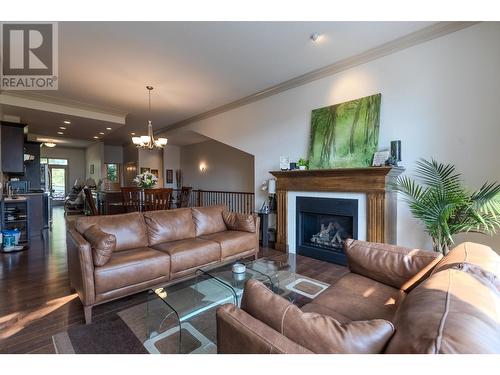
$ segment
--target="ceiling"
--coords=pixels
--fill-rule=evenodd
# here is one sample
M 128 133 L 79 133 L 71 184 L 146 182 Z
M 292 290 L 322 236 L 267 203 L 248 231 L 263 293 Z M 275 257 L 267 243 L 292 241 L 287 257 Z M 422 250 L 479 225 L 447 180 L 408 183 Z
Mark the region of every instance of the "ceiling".
M 147 120 L 147 84 L 153 85 L 151 118 L 155 129 L 163 128 L 171 124 L 236 100 L 311 71 L 347 58 L 431 25 L 433 22 L 59 22 L 59 91 L 28 92 L 49 101 L 70 101 L 126 114 L 125 125 L 109 124 L 103 121 L 74 116 L 65 136 L 76 139 L 93 140 L 94 135 L 111 144 L 127 143 L 130 139 L 130 132 L 145 133 Z M 62 121 L 70 117 L 56 113 L 3 105 L 4 113 L 20 116 L 22 121 L 28 123 L 30 132 L 46 136 L 56 136 Z M 319 42 L 313 43 L 309 37 L 314 31 L 323 35 Z

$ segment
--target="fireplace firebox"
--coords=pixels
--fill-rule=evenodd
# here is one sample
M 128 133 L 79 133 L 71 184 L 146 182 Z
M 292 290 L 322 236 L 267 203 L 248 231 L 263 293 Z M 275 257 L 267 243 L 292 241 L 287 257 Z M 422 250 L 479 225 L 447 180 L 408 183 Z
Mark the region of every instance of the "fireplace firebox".
M 342 244 L 345 239 L 350 238 L 357 239 L 358 233 L 358 200 L 354 199 L 328 198 L 308 197 L 296 197 L 296 250 L 298 254 L 342 265 L 347 265 L 347 260 L 343 250 Z

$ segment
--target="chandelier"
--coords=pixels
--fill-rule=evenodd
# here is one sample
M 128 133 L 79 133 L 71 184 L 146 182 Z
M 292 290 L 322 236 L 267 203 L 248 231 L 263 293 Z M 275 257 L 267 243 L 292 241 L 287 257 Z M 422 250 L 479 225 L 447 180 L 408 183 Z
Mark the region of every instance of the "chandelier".
M 161 149 L 165 147 L 168 141 L 168 138 L 161 138 L 155 139 L 153 133 L 152 125 L 151 120 L 148 120 L 147 131 L 147 135 L 141 136 L 136 136 L 132 137 L 132 141 L 134 145 L 135 145 L 139 148 L 151 150 L 155 149 Z M 146 86 L 147 90 L 148 90 L 149 100 L 148 115 L 151 119 L 151 92 L 154 88 L 151 86 Z

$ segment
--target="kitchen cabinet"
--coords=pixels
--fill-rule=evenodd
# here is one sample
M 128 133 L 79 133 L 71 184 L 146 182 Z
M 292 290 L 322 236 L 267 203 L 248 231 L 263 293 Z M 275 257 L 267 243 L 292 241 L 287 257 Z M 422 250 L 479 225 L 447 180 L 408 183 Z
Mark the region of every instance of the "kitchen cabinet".
M 2 121 L 1 124 L 1 156 L 2 172 L 5 173 L 24 174 L 24 124 L 13 123 Z

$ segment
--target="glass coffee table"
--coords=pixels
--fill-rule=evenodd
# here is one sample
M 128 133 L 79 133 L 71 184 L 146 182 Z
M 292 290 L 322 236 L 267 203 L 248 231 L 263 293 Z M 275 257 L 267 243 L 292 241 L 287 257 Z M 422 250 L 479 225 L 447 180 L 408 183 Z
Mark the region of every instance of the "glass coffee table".
M 295 304 L 300 306 L 308 302 L 326 289 L 330 285 L 295 273 L 294 259 L 287 256 L 274 259 L 262 258 L 255 261 L 237 261 L 246 265 L 246 273 L 236 274 L 232 272 L 232 266 L 235 262 L 210 269 L 202 268 L 197 270 L 195 277 L 173 285 L 151 291 L 147 304 L 147 337 L 144 343 L 145 348 L 151 353 L 216 353 L 216 329 L 215 312 L 217 307 L 228 302 L 240 306 L 246 280 L 253 279 L 263 282 L 267 287 Z

